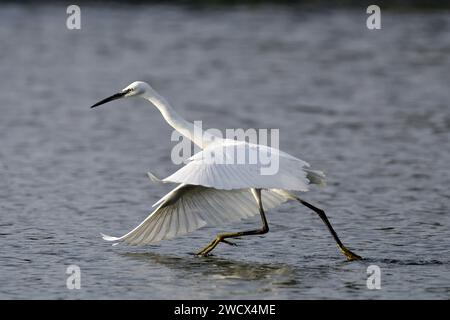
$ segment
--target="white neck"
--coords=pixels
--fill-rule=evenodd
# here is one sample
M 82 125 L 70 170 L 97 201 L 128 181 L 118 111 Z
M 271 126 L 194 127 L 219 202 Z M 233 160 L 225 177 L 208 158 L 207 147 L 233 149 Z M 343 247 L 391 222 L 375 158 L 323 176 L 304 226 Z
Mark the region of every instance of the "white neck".
M 154 91 L 146 94 L 143 97 L 157 107 L 168 124 L 174 128 L 178 132 L 184 136 L 189 139 L 199 147 L 203 150 L 214 138 L 217 142 L 217 137 L 214 137 L 192 123 L 187 121 L 180 116 L 171 106 L 164 98 Z

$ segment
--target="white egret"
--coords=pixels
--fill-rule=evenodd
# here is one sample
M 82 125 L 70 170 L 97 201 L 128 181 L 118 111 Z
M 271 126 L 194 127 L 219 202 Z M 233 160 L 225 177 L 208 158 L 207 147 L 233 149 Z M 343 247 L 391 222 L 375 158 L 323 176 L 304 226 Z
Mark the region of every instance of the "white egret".
M 308 191 L 308 184 L 323 184 L 325 180 L 322 172 L 309 169 L 309 164 L 304 161 L 271 147 L 217 137 L 199 129 L 176 113 L 169 103 L 145 82 L 138 81 L 132 83 L 118 93 L 95 104 L 91 108 L 120 98 L 139 97 L 146 99 L 158 109 L 168 124 L 202 149 L 190 159 L 186 165 L 167 178 L 160 180 L 149 172 L 149 176 L 153 181 L 179 184 L 175 188 L 154 204 L 155 210 L 140 224 L 122 237 L 114 237 L 103 235 L 103 239 L 117 243 L 122 242 L 131 245 L 142 245 L 154 243 L 190 232 L 206 225 L 217 225 L 238 220 L 260 214 L 263 226 L 259 229 L 220 234 L 197 254 L 205 257 L 221 242 L 233 245 L 228 239 L 251 235 L 259 235 L 267 233 L 269 228 L 264 211 L 273 208 L 287 201 L 295 200 L 317 213 L 326 225 L 342 253 L 350 260 L 362 259 L 344 246 L 333 229 L 324 211 L 299 198 L 291 191 Z M 221 163 L 206 161 L 219 152 L 226 157 L 233 157 L 241 152 L 246 153 L 256 150 L 257 154 L 263 152 L 279 160 L 278 172 L 270 175 L 262 175 L 260 170 L 263 165 L 259 160 L 254 163 Z

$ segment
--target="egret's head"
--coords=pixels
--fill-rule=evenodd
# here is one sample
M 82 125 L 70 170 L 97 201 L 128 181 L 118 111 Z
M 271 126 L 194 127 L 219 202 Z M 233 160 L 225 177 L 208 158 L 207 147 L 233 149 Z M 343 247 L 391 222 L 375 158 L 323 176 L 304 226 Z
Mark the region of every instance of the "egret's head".
M 147 83 L 140 81 L 135 81 L 123 89 L 119 92 L 94 104 L 94 105 L 90 107 L 93 108 L 106 103 L 112 101 L 123 98 L 137 96 L 142 96 L 152 91 L 152 89 Z

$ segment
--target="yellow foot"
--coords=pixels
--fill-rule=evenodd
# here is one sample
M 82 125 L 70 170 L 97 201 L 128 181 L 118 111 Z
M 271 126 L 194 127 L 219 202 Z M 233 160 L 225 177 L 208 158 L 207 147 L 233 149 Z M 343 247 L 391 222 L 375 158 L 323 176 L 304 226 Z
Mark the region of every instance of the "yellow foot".
M 340 251 L 346 256 L 348 261 L 361 260 L 362 258 L 362 257 L 354 253 L 348 249 L 344 246 L 340 247 L 339 246 Z
M 206 257 L 210 255 L 209 252 L 210 251 L 205 251 L 206 248 L 205 248 L 200 251 L 194 254 L 201 257 Z
M 207 246 L 198 252 L 197 251 L 196 255 L 206 257 L 204 256 L 208 256 L 211 251 L 221 242 L 225 243 L 232 246 L 238 246 L 234 243 L 226 240 L 220 236 L 217 236 L 214 240 L 210 242 Z
M 195 253 L 196 256 L 203 257 L 207 257 L 211 255 L 208 253 L 204 253 L 200 251 L 200 252 Z
M 222 241 L 222 239 L 218 237 L 212 241 L 204 248 L 198 252 L 197 251 L 196 255 L 205 257 L 209 255 L 209 251 L 210 253 L 218 244 L 218 243 Z

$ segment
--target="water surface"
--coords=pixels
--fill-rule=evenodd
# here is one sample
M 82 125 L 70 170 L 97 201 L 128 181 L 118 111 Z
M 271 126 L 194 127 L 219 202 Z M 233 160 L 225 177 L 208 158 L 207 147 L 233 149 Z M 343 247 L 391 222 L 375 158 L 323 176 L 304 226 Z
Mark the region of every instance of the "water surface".
M 2 80 L 0 98 L 0 298 L 65 299 L 93 298 L 182 299 L 296 299 L 329 298 L 349 299 L 450 298 L 449 170 L 450 112 L 449 104 L 450 22 L 449 12 L 383 12 L 383 30 L 370 32 L 365 26 L 366 10 L 307 10 L 299 8 L 273 7 L 202 9 L 156 6 L 120 6 L 112 4 L 107 7 L 82 6 L 82 30 L 70 31 L 65 28 L 65 7 L 57 5 L 32 6 L 6 5 L 0 9 L 0 72 Z M 328 187 L 305 194 L 304 198 L 324 208 L 344 242 L 367 260 L 348 263 L 338 251 L 329 233 L 318 217 L 296 203 L 288 203 L 268 213 L 271 232 L 265 236 L 238 240 L 239 247 L 219 246 L 211 258 L 198 258 L 190 254 L 210 241 L 217 232 L 249 229 L 259 225 L 258 218 L 219 228 L 206 228 L 179 238 L 143 248 L 111 247 L 98 234 L 122 235 L 146 217 L 153 203 L 168 191 L 170 187 L 152 184 L 144 174 L 149 170 L 163 177 L 179 168 L 170 161 L 171 131 L 156 109 L 137 99 L 117 102 L 95 110 L 88 109 L 95 102 L 136 80 L 147 80 L 189 120 L 203 120 L 204 127 L 225 128 L 280 128 L 280 147 L 328 173 Z M 71 264 L 81 266 L 81 290 L 67 290 L 65 269 Z M 373 263 L 382 270 L 382 290 L 368 290 L 366 268 Z

